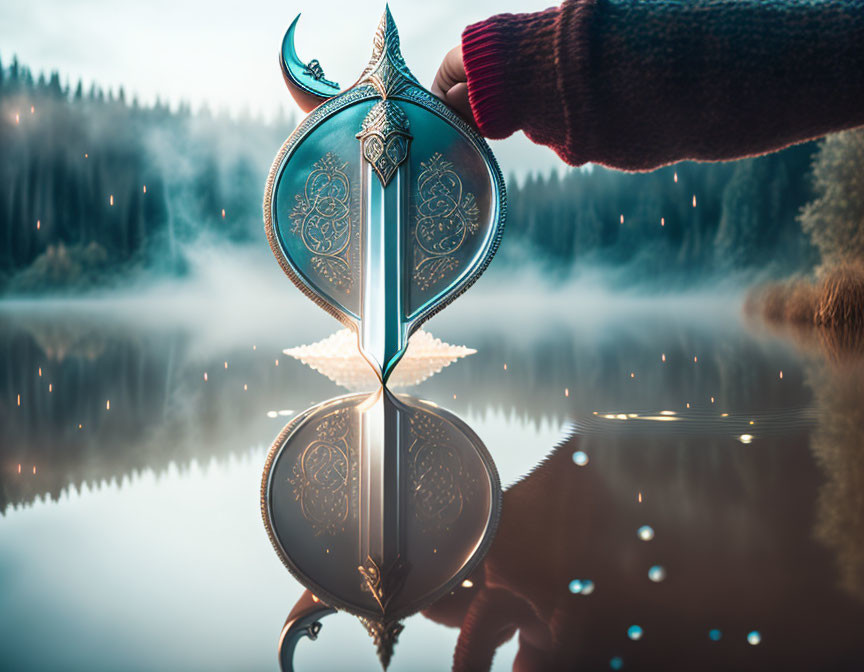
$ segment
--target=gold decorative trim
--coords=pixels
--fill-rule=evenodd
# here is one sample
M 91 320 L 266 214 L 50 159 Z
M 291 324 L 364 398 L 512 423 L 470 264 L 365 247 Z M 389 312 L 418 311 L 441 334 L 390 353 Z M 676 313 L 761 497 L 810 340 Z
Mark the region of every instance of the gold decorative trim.
M 417 199 L 414 237 L 416 242 L 413 278 L 421 290 L 428 289 L 458 267 L 460 262 L 455 255 L 462 246 L 468 236 L 477 233 L 479 211 L 474 193 L 464 192 L 462 179 L 454 169 L 453 163 L 444 159 L 441 153 L 435 152 L 427 161 L 419 163 L 422 169 L 417 178 Z
M 290 215 L 293 224 L 292 232 L 299 237 L 310 254 L 312 268 L 325 280 L 335 287 L 349 291 L 352 283 L 350 251 L 350 245 L 353 232 L 351 214 L 351 186 L 349 177 L 346 171 L 348 163 L 342 161 L 334 152 L 329 152 L 315 163 L 304 184 L 303 193 L 295 195 L 295 206 Z
M 353 514 L 351 481 L 354 475 L 350 435 L 352 430 L 349 413 L 344 409 L 339 409 L 319 420 L 314 428 L 315 437 L 296 458 L 289 481 L 294 489 L 294 495 L 299 504 L 304 519 L 313 527 L 316 535 L 327 534 L 333 535 L 345 529 L 345 524 Z
M 393 598 L 401 589 L 404 583 L 406 567 L 399 555 L 389 566 L 383 569 L 378 564 L 371 556 L 367 556 L 363 564 L 357 567 L 358 571 L 364 580 L 364 586 L 372 595 L 380 609 L 382 616 L 386 614 L 387 607 Z
M 408 421 L 412 441 L 407 450 L 408 458 L 409 490 L 413 499 L 415 517 L 426 529 L 445 530 L 458 521 L 462 514 L 470 494 L 463 491 L 462 483 L 465 472 L 464 464 L 458 454 L 453 451 L 445 422 L 430 414 L 413 414 Z
M 409 70 L 402 56 L 397 28 L 388 7 L 386 7 L 373 40 L 373 51 L 369 62 L 358 80 L 357 85 L 370 84 L 376 89 L 382 99 L 386 99 L 399 93 L 411 86 L 420 86 L 419 82 Z
M 407 158 L 412 137 L 409 132 L 409 123 L 407 117 L 397 104 L 388 100 L 382 100 L 371 109 L 362 123 L 362 130 L 355 135 L 361 142 L 362 155 L 375 171 L 382 185 L 386 187 L 398 168 Z
M 393 652 L 399 636 L 405 627 L 397 621 L 379 621 L 364 617 L 358 617 L 361 623 L 372 638 L 380 661 L 383 668 L 387 669 L 392 658 Z

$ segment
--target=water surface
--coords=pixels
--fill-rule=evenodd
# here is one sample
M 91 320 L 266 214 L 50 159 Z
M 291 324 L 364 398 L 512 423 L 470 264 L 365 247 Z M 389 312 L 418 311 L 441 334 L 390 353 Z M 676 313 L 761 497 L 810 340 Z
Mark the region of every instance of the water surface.
M 742 323 L 736 300 L 702 296 L 655 300 L 562 292 L 546 299 L 523 285 L 488 287 L 481 284 L 427 325 L 436 337 L 477 350 L 406 391 L 457 413 L 478 433 L 496 462 L 505 491 L 499 534 L 471 583 L 406 621 L 390 668 L 394 670 L 443 670 L 455 664 L 475 670 L 493 657 L 497 669 L 681 669 L 860 669 L 864 656 L 859 627 L 864 615 L 864 459 L 861 452 L 864 398 L 861 364 L 808 351 Z M 278 631 L 303 589 L 283 567 L 266 538 L 259 509 L 260 478 L 268 446 L 295 413 L 348 390 L 281 351 L 324 338 L 339 327 L 321 311 L 287 291 L 279 311 L 229 304 L 181 313 L 147 301 L 7 304 L 0 311 L 0 625 L 5 670 L 275 670 Z M 325 618 L 320 639 L 298 645 L 297 670 L 378 669 L 373 645 L 354 617 L 342 614 Z

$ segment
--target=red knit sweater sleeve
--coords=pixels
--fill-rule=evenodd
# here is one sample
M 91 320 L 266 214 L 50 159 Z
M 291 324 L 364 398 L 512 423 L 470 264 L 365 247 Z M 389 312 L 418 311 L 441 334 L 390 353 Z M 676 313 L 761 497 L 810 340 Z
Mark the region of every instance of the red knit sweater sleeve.
M 678 160 L 728 160 L 767 152 L 832 132 L 864 124 L 864 0 L 687 0 L 566 0 L 561 6 L 536 13 L 498 15 L 464 29 L 462 47 L 471 108 L 481 132 L 489 138 L 502 138 L 522 129 L 532 141 L 550 146 L 569 164 L 592 162 L 627 170 L 649 170 Z

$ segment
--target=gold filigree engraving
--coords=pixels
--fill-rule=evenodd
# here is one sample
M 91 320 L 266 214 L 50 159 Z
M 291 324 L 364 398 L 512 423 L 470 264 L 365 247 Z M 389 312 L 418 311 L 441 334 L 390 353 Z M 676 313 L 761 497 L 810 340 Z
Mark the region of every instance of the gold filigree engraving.
M 373 40 L 373 51 L 369 62 L 361 75 L 358 84 L 368 83 L 372 85 L 383 99 L 401 92 L 412 85 L 419 84 L 408 68 L 401 54 L 398 32 L 389 10 L 385 10 Z
M 382 615 L 386 613 L 387 607 L 394 596 L 402 587 L 405 577 L 405 568 L 400 555 L 389 566 L 382 569 L 379 565 L 371 556 L 367 556 L 366 560 L 357 568 L 364 581 L 363 587 L 370 592 L 378 605 Z
M 458 520 L 464 510 L 466 495 L 463 491 L 464 468 L 458 453 L 451 447 L 446 428 L 441 421 L 429 415 L 420 414 L 410 417 L 410 430 L 413 440 L 408 450 L 410 487 L 414 500 L 415 515 L 424 526 L 438 529 L 447 528 Z
M 356 136 L 361 142 L 362 153 L 365 160 L 371 164 L 383 186 L 387 185 L 398 168 L 406 159 L 412 137 L 409 133 L 409 122 L 401 108 L 394 101 L 382 100 L 372 107 L 362 123 L 362 129 Z
M 333 285 L 347 290 L 352 281 L 350 269 L 350 245 L 352 230 L 350 203 L 350 181 L 346 170 L 347 166 L 336 154 L 329 152 L 317 162 L 304 183 L 303 193 L 295 196 L 295 206 L 290 215 L 293 224 L 292 233 L 299 236 L 312 256 L 310 260 L 312 268 Z
M 429 160 L 420 164 L 422 169 L 417 179 L 417 218 L 414 236 L 416 240 L 413 277 L 420 289 L 428 289 L 460 266 L 456 254 L 468 236 L 477 232 L 479 212 L 474 194 L 464 191 L 462 180 L 454 170 L 452 163 L 444 159 L 437 151 Z
M 360 621 L 366 629 L 375 644 L 378 656 L 383 669 L 387 669 L 391 660 L 398 638 L 404 627 L 401 623 L 390 621 L 379 621 L 360 617 Z
M 303 518 L 313 526 L 316 535 L 325 534 L 335 534 L 343 530 L 352 513 L 352 459 L 350 414 L 348 410 L 339 410 L 322 419 L 314 429 L 314 438 L 298 456 L 289 479 L 294 489 L 295 499 L 299 502 Z

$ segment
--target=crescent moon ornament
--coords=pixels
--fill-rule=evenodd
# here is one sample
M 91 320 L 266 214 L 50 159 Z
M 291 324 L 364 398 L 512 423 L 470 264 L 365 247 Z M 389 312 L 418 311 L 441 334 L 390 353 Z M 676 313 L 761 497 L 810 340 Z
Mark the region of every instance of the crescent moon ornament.
M 315 642 L 322 627 L 321 619 L 337 611 L 316 599 L 310 592 L 306 590 L 287 618 L 280 634 L 278 649 L 278 655 L 281 672 L 294 672 L 293 662 L 294 652 L 300 640 L 305 636 Z
M 338 84 L 326 78 L 323 69 L 316 58 L 305 64 L 297 54 L 294 44 L 294 37 L 301 14 L 298 14 L 290 25 L 283 38 L 280 56 L 280 64 L 283 75 L 290 90 L 294 93 L 292 86 L 304 93 L 317 99 L 319 103 L 338 94 L 340 90 Z
M 470 287 L 490 263 L 502 237 L 506 203 L 504 181 L 493 154 L 484 140 L 462 117 L 419 84 L 401 56 L 398 32 L 387 7 L 373 41 L 372 57 L 355 84 L 339 94 L 337 85 L 325 79 L 316 62 L 303 66 L 293 47 L 296 18 L 284 37 L 281 63 L 291 90 L 320 102 L 284 143 L 270 170 L 264 200 L 265 227 L 271 248 L 284 271 L 305 294 L 357 333 L 359 349 L 384 384 L 405 351 L 409 337 L 420 325 Z

